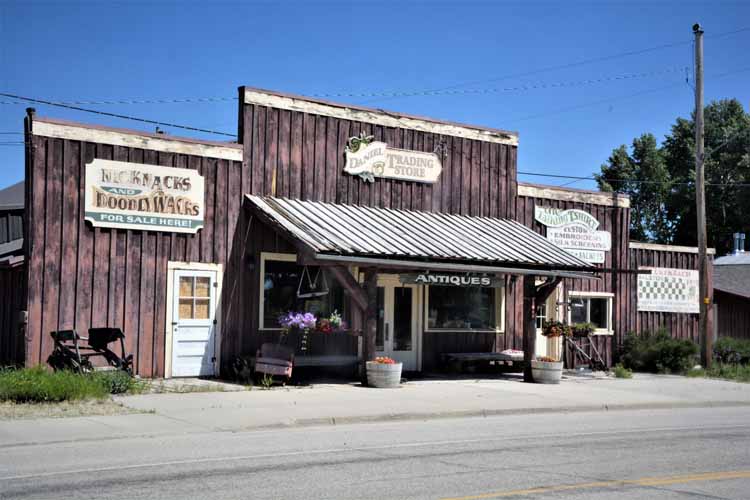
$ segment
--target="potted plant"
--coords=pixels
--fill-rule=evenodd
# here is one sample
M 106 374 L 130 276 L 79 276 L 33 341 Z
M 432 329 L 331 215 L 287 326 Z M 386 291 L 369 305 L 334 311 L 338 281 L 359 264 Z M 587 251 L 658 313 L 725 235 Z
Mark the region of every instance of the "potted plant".
M 389 357 L 378 357 L 371 361 L 367 361 L 366 365 L 368 386 L 380 388 L 396 388 L 400 385 L 402 369 L 402 363 L 396 361 Z
M 545 384 L 559 384 L 562 376 L 563 362 L 555 358 L 544 356 L 546 357 L 540 357 L 531 361 L 532 374 L 534 382 Z
M 558 360 L 561 356 L 562 346 L 562 338 L 570 336 L 572 331 L 570 326 L 562 322 L 554 320 L 549 320 L 543 322 L 542 334 L 547 338 L 547 354 L 552 357 Z
M 590 323 L 579 323 L 572 325 L 572 333 L 573 337 L 578 338 L 583 338 L 587 337 L 593 333 L 596 328 L 594 324 Z
M 282 334 L 279 339 L 279 343 L 286 343 L 289 332 L 298 331 L 301 333 L 300 344 L 300 350 L 303 354 L 307 351 L 308 337 L 310 330 L 315 328 L 317 323 L 317 319 L 314 314 L 310 313 L 296 312 L 289 312 L 279 318 L 279 322 L 282 328 Z

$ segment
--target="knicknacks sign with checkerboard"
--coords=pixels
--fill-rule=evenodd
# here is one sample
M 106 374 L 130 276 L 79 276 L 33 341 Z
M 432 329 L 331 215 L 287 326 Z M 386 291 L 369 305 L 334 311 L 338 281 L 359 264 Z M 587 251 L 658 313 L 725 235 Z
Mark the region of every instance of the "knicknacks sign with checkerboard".
M 638 283 L 637 307 L 638 311 L 686 313 L 699 313 L 699 274 L 697 270 L 644 267 L 640 270 L 650 270 L 652 274 L 639 274 L 637 279 Z

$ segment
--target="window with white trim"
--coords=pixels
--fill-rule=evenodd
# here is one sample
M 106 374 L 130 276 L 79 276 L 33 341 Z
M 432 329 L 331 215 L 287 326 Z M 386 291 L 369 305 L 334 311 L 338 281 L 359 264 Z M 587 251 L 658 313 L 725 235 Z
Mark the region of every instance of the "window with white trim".
M 327 317 L 336 310 L 347 322 L 349 313 L 344 295 L 344 290 L 331 274 L 324 269 L 316 266 L 307 266 L 306 272 L 303 277 L 303 270 L 305 266 L 298 265 L 294 254 L 261 253 L 261 264 L 260 325 L 260 329 L 276 329 L 281 328 L 278 321 L 279 317 L 289 312 L 310 312 L 319 317 Z M 323 289 L 321 280 L 325 280 L 325 287 L 329 290 L 325 295 L 309 294 L 305 297 L 298 297 L 298 290 L 302 281 L 302 289 L 311 289 L 309 281 L 317 280 L 317 290 Z
M 581 292 L 570 292 L 569 297 L 570 304 L 569 311 L 569 324 L 590 323 L 594 325 L 596 334 L 611 334 L 613 330 L 612 325 L 612 303 L 613 295 L 604 293 L 588 294 Z
M 429 285 L 425 287 L 425 297 L 427 316 L 427 330 L 475 330 L 500 332 L 504 330 L 504 288 L 465 287 Z

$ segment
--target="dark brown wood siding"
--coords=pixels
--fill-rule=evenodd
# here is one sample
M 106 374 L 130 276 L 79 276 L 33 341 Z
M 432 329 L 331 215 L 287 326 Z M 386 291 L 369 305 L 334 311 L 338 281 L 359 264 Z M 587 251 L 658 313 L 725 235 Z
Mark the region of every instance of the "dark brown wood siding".
M 610 269 L 619 268 L 628 269 L 628 245 L 629 209 L 596 204 L 517 196 L 516 219 L 541 234 L 546 235 L 546 226 L 534 220 L 534 206 L 539 206 L 563 209 L 578 209 L 588 212 L 600 222 L 599 230 L 611 232 L 613 249 L 605 254 L 605 263 L 599 267 Z M 623 332 L 627 331 L 626 320 L 629 311 L 623 297 L 628 296 L 627 285 L 622 274 L 612 273 L 601 273 L 594 279 L 564 279 L 565 292 L 601 292 L 614 294 L 612 316 L 614 336 L 600 336 L 595 339 L 597 349 L 601 352 L 607 363 L 611 364 L 615 347 L 621 340 Z M 521 315 L 522 311 L 522 286 L 515 286 L 511 283 L 507 290 L 506 298 L 507 304 L 505 345 L 500 350 L 507 348 L 522 349 Z
M 24 346 L 25 342 L 20 313 L 25 307 L 24 297 L 26 277 L 25 268 L 23 264 L 12 267 L 0 267 L 0 367 L 5 366 L 21 365 L 24 361 Z
M 240 138 L 245 147 L 245 160 L 250 178 L 245 192 L 259 195 L 381 207 L 497 217 L 508 217 L 512 215 L 511 201 L 515 192 L 516 146 L 479 141 L 400 128 L 386 127 L 367 123 L 249 104 L 244 104 L 241 111 Z M 426 184 L 378 178 L 374 183 L 364 182 L 360 177 L 344 174 L 344 148 L 349 137 L 362 133 L 372 134 L 376 140 L 385 141 L 391 147 L 429 152 L 442 151 L 443 172 L 435 184 Z
M 515 210 L 516 146 L 512 146 L 406 129 L 389 127 L 313 114 L 246 104 L 241 109 L 240 139 L 245 149 L 246 177 L 243 181 L 243 191 L 253 194 L 348 204 L 493 217 L 511 217 Z M 382 179 L 370 183 L 344 173 L 344 150 L 347 140 L 362 132 L 369 134 L 393 147 L 429 152 L 438 151 L 441 155 L 443 169 L 437 183 L 429 184 Z M 251 355 L 261 342 L 274 340 L 276 333 L 259 331 L 259 265 L 261 252 L 295 253 L 294 247 L 262 223 L 255 220 L 242 233 L 247 235 L 247 260 L 256 264 L 252 271 L 242 276 L 241 298 L 244 329 L 232 352 Z M 492 351 L 496 334 L 476 333 L 441 333 L 424 333 L 423 342 L 424 369 L 433 369 L 440 352 Z M 334 353 L 356 354 L 356 343 L 344 337 L 334 346 L 328 345 L 327 349 Z
M 168 261 L 189 261 L 223 264 L 225 273 L 221 294 L 222 314 L 229 331 L 223 333 L 222 353 L 229 354 L 228 339 L 239 330 L 240 324 L 230 322 L 239 309 L 237 287 L 242 250 L 243 240 L 236 230 L 243 223 L 242 198 L 242 162 L 32 135 L 28 138 L 32 149 L 28 162 L 26 181 L 26 207 L 29 222 L 26 256 L 29 273 L 28 285 L 29 339 L 25 363 L 32 365 L 45 362 L 52 349 L 51 330 L 74 329 L 84 334 L 90 327 L 121 327 L 126 334 L 126 348 L 133 353 L 136 373 L 147 377 L 164 375 L 164 370 Z M 198 170 L 205 177 L 206 205 L 204 227 L 195 235 L 161 232 L 94 228 L 84 220 L 84 183 L 85 165 L 96 158 Z
M 727 293 L 716 290 L 714 295 L 716 312 L 716 332 L 718 337 L 729 337 L 750 340 L 750 299 Z
M 11 210 L 4 210 L 0 211 L 0 244 L 23 238 L 23 209 L 15 209 Z
M 637 312 L 637 275 L 629 275 L 625 279 L 628 284 L 627 290 L 629 291 L 628 304 L 630 314 L 626 315 L 625 331 L 640 334 L 646 332 L 654 332 L 661 329 L 667 329 L 673 337 L 693 340 L 696 344 L 700 342 L 700 335 L 698 329 L 698 314 L 690 314 L 659 312 Z M 636 269 L 643 267 L 655 267 L 685 269 L 698 269 L 698 253 L 691 253 L 631 248 L 629 257 L 630 269 Z M 709 266 L 709 290 L 712 294 L 712 266 Z M 713 327 L 713 317 L 709 314 L 709 333 Z

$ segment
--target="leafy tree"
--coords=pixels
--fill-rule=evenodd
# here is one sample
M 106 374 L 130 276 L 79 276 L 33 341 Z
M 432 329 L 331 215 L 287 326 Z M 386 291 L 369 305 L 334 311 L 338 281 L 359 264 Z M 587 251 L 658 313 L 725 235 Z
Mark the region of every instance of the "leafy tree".
M 660 147 L 652 134 L 645 134 L 633 140 L 631 151 L 624 145 L 615 149 L 596 177 L 601 190 L 625 193 L 631 196 L 631 222 L 630 233 L 633 240 L 682 245 L 695 245 L 697 241 L 695 200 L 694 119 L 678 118 Z M 733 99 L 711 102 L 705 109 L 705 152 L 708 245 L 716 247 L 720 255 L 732 249 L 732 233 L 739 231 L 750 232 L 750 187 L 741 184 L 750 184 L 750 114 L 746 113 L 739 101 Z

